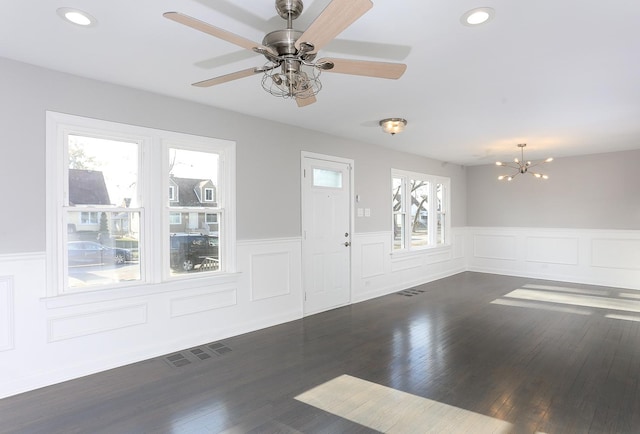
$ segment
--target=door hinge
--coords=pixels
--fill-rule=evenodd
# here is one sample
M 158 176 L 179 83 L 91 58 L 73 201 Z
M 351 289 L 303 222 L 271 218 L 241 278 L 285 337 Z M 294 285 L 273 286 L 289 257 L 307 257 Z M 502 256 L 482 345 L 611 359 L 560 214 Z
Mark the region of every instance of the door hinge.
M 304 295 L 304 300 L 306 303 L 307 299 L 307 294 L 305 290 Z

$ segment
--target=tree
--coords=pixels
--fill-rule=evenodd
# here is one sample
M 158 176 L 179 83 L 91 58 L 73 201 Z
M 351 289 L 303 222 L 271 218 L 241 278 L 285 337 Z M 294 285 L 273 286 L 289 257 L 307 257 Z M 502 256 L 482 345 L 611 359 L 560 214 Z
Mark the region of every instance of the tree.
M 101 212 L 100 217 L 100 224 L 98 236 L 98 241 L 103 244 L 110 240 L 110 235 L 108 225 L 108 220 L 106 212 Z
M 68 154 L 69 156 L 69 168 L 73 169 L 94 170 L 96 165 L 95 161 L 95 157 L 91 157 L 86 155 L 83 148 L 76 145 L 70 145 Z
M 414 193 L 422 186 L 429 184 L 420 180 L 410 180 L 409 195 L 411 199 L 411 205 L 416 205 L 416 210 L 412 225 L 412 231 L 414 232 L 418 229 L 420 213 L 423 210 L 427 211 L 428 201 L 428 196 L 426 195 L 419 197 Z M 400 184 L 393 193 L 392 202 L 394 211 L 399 211 L 402 206 L 402 199 L 401 194 L 402 187 Z

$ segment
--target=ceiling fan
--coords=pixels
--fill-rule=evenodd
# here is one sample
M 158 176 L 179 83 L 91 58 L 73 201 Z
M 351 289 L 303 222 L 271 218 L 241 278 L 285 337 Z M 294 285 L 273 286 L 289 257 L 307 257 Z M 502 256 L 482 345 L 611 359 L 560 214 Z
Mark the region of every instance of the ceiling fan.
M 262 85 L 265 90 L 274 95 L 286 98 L 295 98 L 298 106 L 302 107 L 316 102 L 315 96 L 322 87 L 319 77 L 322 71 L 390 79 L 399 79 L 406 70 L 406 64 L 333 58 L 324 58 L 316 60 L 317 52 L 325 46 L 366 12 L 374 6 L 371 0 L 332 0 L 323 11 L 304 32 L 293 29 L 293 22 L 303 11 L 303 0 L 275 0 L 278 15 L 287 21 L 286 28 L 268 33 L 260 44 L 192 17 L 176 12 L 167 12 L 162 15 L 166 18 L 234 44 L 262 55 L 266 58 L 266 63 L 260 67 L 254 67 L 198 82 L 194 86 L 207 87 L 258 74 L 263 74 Z

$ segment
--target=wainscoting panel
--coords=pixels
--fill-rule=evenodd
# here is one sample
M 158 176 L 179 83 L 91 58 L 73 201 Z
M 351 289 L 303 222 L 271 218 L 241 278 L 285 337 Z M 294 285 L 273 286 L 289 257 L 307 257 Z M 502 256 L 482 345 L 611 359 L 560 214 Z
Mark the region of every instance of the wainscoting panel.
M 85 336 L 143 324 L 147 322 L 147 305 L 141 304 L 139 305 L 125 306 L 93 311 L 81 314 L 50 318 L 48 321 L 48 332 L 49 342 L 53 342 Z
M 474 235 L 473 239 L 474 253 L 474 257 L 479 258 L 493 259 L 515 261 L 517 258 L 517 240 L 515 236 L 511 235 L 489 234 L 484 234 L 482 235 Z
M 640 239 L 606 239 L 598 238 L 591 241 L 591 265 L 595 267 L 635 270 L 640 270 Z
M 457 228 L 454 233 L 453 252 L 453 259 L 461 259 L 465 258 L 465 243 L 466 245 L 465 239 L 466 231 L 462 228 Z
M 251 257 L 250 276 L 251 288 L 251 300 L 255 301 L 290 294 L 291 290 L 291 284 L 290 279 L 291 273 L 290 268 L 292 263 L 289 251 L 277 251 L 273 252 L 254 254 Z
M 578 256 L 579 238 L 547 237 L 526 237 L 526 261 L 531 262 L 536 262 L 556 264 L 578 265 Z
M 401 257 L 397 258 L 393 258 L 391 262 L 391 272 L 397 272 L 420 268 L 423 266 L 425 260 L 424 255 L 417 255 L 415 256 Z
M 518 228 L 466 227 L 468 241 L 476 246 L 467 257 L 467 270 L 475 271 L 607 286 L 635 289 L 640 289 L 640 231 L 548 228 Z M 504 258 L 514 258 L 506 263 Z
M 372 278 L 377 276 L 381 276 L 385 274 L 385 242 L 371 242 L 363 241 L 361 245 L 360 255 L 362 259 L 362 265 L 361 278 L 363 279 Z
M 452 258 L 452 249 L 447 249 L 443 251 L 439 251 L 435 253 L 430 253 L 425 256 L 425 264 L 433 264 L 450 261 Z
M 0 278 L 0 352 L 13 349 L 14 347 L 14 307 L 13 284 L 13 278 L 5 276 Z
M 170 315 L 172 318 L 197 313 L 217 310 L 218 309 L 233 306 L 237 304 L 237 290 L 233 288 L 228 290 L 217 291 L 205 290 L 198 294 L 180 297 L 175 297 L 170 300 Z

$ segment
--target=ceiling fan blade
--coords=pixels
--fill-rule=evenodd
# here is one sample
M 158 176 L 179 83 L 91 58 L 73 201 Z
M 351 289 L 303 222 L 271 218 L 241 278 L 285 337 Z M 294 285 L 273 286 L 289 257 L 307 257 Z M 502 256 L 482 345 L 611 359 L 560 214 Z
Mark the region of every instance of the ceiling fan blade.
M 329 4 L 295 43 L 296 48 L 300 50 L 300 43 L 306 42 L 314 45 L 313 53 L 318 51 L 359 18 L 366 12 L 374 6 L 371 0 L 332 0 Z
M 313 95 L 310 96 L 305 98 L 296 98 L 296 102 L 299 108 L 300 107 L 304 107 L 314 103 L 317 101 L 316 97 Z
M 182 14 L 178 12 L 167 12 L 162 15 L 166 18 L 221 39 L 249 50 L 254 50 L 254 48 L 259 48 L 267 51 L 275 55 L 278 55 L 273 50 L 260 44 L 225 30 L 219 28 L 187 15 Z
M 193 86 L 202 87 L 208 87 L 220 84 L 234 80 L 250 76 L 261 72 L 252 67 L 247 69 L 228 74 L 210 79 L 198 82 L 192 84 Z
M 330 58 L 322 58 L 315 63 L 327 62 L 331 62 L 335 65 L 332 69 L 328 69 L 324 72 L 329 72 L 346 74 L 391 79 L 398 79 L 403 75 L 407 67 L 407 64 L 385 62 L 353 60 Z

